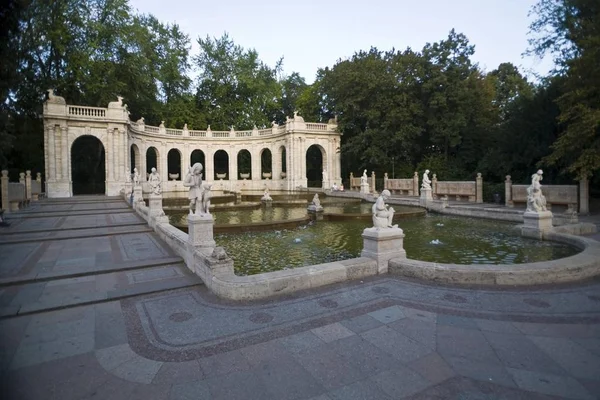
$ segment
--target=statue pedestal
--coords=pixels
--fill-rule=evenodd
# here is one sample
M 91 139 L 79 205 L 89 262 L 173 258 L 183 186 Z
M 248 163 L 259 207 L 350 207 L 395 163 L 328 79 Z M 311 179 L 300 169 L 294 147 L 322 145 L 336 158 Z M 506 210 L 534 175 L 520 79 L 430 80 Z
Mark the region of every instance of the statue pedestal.
M 371 193 L 370 192 L 370 188 L 368 183 L 361 183 L 360 189 L 360 193 L 367 194 Z
M 322 206 L 317 206 L 313 204 L 311 204 L 307 207 L 307 211 L 311 213 L 322 213 L 324 210 Z
M 426 206 L 432 201 L 433 201 L 432 193 L 432 189 L 430 188 L 421 188 L 421 192 L 419 202 L 421 206 Z
M 193 247 L 203 247 L 201 248 L 215 247 L 216 244 L 213 238 L 213 229 L 214 221 L 211 214 L 191 214 L 187 216 L 188 226 L 188 244 Z
M 361 257 L 365 257 L 373 259 L 377 261 L 379 275 L 388 273 L 388 261 L 393 258 L 406 258 L 406 252 L 403 248 L 403 242 L 404 234 L 402 229 L 398 228 L 373 228 L 365 228 L 362 234 L 363 240 L 363 249 L 361 253 Z
M 538 239 L 543 239 L 543 234 L 552 230 L 553 228 L 552 222 L 553 218 L 552 212 L 548 211 L 542 211 L 538 212 L 526 211 L 524 214 L 524 224 L 521 230 L 522 236 L 527 237 Z
M 162 208 L 162 195 L 158 194 L 151 193 L 149 196 L 149 206 L 150 214 L 154 216 L 157 216 L 164 215 L 164 212 Z
M 143 201 L 142 185 L 134 185 L 133 190 L 133 201 L 134 203 L 138 202 Z M 161 203 L 161 208 L 162 206 L 162 201 Z

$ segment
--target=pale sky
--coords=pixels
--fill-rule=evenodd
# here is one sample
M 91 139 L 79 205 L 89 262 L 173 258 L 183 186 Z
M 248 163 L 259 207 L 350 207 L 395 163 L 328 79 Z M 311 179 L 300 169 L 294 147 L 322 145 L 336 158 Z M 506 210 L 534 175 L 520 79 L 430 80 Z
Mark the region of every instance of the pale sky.
M 360 50 L 368 50 L 372 45 L 382 50 L 413 48 L 420 51 L 425 44 L 446 39 L 451 28 L 464 34 L 475 47 L 474 61 L 484 70 L 491 71 L 503 62 L 512 62 L 526 75 L 530 70 L 545 76 L 553 65 L 549 57 L 542 60 L 521 55 L 527 48 L 527 32 L 531 19 L 526 15 L 536 0 L 320 0 L 289 1 L 279 0 L 130 0 L 130 6 L 142 13 L 151 13 L 163 22 L 177 23 L 183 32 L 190 36 L 193 55 L 198 52 L 197 37 L 220 37 L 226 31 L 235 44 L 256 49 L 260 59 L 273 68 L 280 57 L 284 58 L 283 68 L 286 75 L 297 72 L 309 83 L 313 82 L 318 68 L 334 65 L 338 59 L 347 59 Z

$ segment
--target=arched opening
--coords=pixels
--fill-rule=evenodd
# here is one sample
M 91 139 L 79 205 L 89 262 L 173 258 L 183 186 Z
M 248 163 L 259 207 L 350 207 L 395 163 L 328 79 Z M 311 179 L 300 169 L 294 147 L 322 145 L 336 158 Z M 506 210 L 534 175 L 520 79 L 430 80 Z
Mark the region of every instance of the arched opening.
M 181 169 L 181 154 L 179 150 L 173 147 L 167 154 L 167 158 L 168 180 L 182 180 Z
M 323 179 L 323 171 L 326 166 L 324 165 L 325 153 L 324 149 L 318 145 L 312 145 L 307 149 L 306 156 L 306 169 L 307 187 L 322 187 Z
M 159 155 L 158 150 L 154 147 L 150 147 L 147 149 L 146 156 L 146 176 L 143 176 L 144 180 L 147 180 L 149 174 L 150 174 L 151 170 L 154 166 L 158 171 Z
M 273 178 L 272 175 L 272 155 L 270 150 L 266 148 L 262 150 L 261 155 L 261 178 L 264 179 L 268 179 Z
M 280 150 L 280 154 L 281 166 L 282 175 L 281 177 L 282 179 L 286 177 L 287 175 L 287 159 L 286 150 L 285 146 L 281 146 L 279 150 Z
M 71 149 L 71 176 L 73 195 L 90 194 L 106 194 L 106 177 L 105 150 L 101 141 L 97 137 L 86 135 L 78 138 L 73 142 Z
M 214 155 L 214 172 L 215 174 L 214 179 L 217 180 L 221 179 L 228 180 L 229 178 L 229 157 L 227 152 L 223 150 L 217 150 Z
M 240 175 L 240 179 L 252 179 L 251 155 L 249 151 L 244 149 L 239 151 L 237 155 L 237 159 L 238 173 Z
M 139 148 L 136 144 L 132 144 L 130 148 L 130 173 L 133 173 L 135 167 L 136 168 L 137 168 L 139 174 L 141 167 L 141 163 L 140 152 Z
M 190 156 L 190 166 L 196 163 L 200 163 L 202 164 L 204 168 L 206 168 L 205 159 L 205 155 L 202 150 L 197 149 L 193 150 Z

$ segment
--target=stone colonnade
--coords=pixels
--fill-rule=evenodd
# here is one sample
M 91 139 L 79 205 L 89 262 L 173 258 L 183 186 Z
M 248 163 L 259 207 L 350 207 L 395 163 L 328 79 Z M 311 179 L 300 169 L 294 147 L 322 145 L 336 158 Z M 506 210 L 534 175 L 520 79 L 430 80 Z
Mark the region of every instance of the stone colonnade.
M 191 156 L 195 149 L 204 153 L 204 180 L 214 184 L 213 190 L 260 190 L 267 186 L 271 189 L 292 190 L 307 186 L 307 152 L 311 146 L 316 146 L 322 154 L 322 188 L 329 188 L 331 182 L 341 181 L 341 163 L 339 151 L 340 139 L 335 120 L 328 123 L 308 123 L 296 113 L 281 126 L 274 123 L 271 128 L 242 131 L 212 131 L 209 126 L 207 130 L 172 129 L 166 128 L 163 121 L 158 127 L 146 125 L 143 118 L 136 122 L 130 121 L 128 112 L 120 97 L 105 108 L 68 105 L 62 97 L 56 96 L 50 89 L 48 99 L 44 104 L 44 142 L 47 191 L 48 197 L 69 197 L 73 195 L 73 183 L 71 155 L 75 141 L 82 136 L 92 136 L 99 140 L 105 151 L 105 194 L 118 195 L 130 178 L 132 165 L 137 167 L 142 181 L 146 181 L 148 151 L 153 147 L 156 151 L 157 169 L 161 177 L 164 191 L 185 191 L 181 182 L 191 164 Z M 227 175 L 222 181 L 215 174 L 215 154 L 222 149 L 228 156 Z M 175 149 L 179 155 L 179 177 L 174 181 L 169 178 L 168 161 L 168 153 Z M 238 153 L 246 149 L 251 155 L 251 171 L 239 171 Z M 271 152 L 270 176 L 262 177 L 261 154 L 267 150 Z M 240 176 L 240 172 L 251 172 L 251 178 L 247 181 Z M 285 162 L 281 157 L 285 151 Z

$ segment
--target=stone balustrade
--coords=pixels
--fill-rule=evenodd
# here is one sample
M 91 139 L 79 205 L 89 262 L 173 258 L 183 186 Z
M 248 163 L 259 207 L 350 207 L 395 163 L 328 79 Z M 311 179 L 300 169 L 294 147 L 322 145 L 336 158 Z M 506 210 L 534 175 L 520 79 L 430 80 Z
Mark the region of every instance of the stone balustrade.
M 578 189 L 578 185 L 542 185 L 542 192 L 546 199 L 546 205 L 549 210 L 552 208 L 552 205 L 566 205 L 568 211 L 573 212 L 578 210 L 583 213 L 587 212 L 587 210 L 579 210 Z M 508 207 L 514 207 L 515 203 L 527 203 L 527 188 L 531 185 L 516 185 L 512 184 L 510 175 L 507 174 L 505 184 L 505 205 Z
M 413 178 L 405 179 L 388 179 L 388 173 L 384 173 L 384 189 L 388 190 L 393 194 L 397 194 L 409 196 L 419 196 L 419 181 L 418 174 L 419 173 L 415 172 Z
M 361 177 L 354 177 L 354 175 L 352 171 L 350 174 L 350 190 L 360 190 L 361 186 Z M 367 182 L 368 182 L 371 193 L 374 193 L 376 188 L 375 183 L 375 173 L 373 170 L 371 176 L 367 178 Z
M 453 200 L 461 201 L 465 198 L 470 202 L 483 203 L 483 182 L 481 173 L 477 173 L 476 181 L 438 181 L 436 174 L 433 174 L 432 185 L 433 192 L 432 193 L 434 199 L 438 199 L 445 196 L 452 197 Z
M 17 211 L 21 208 L 25 207 L 32 201 L 37 201 L 42 192 L 41 187 L 41 174 L 38 172 L 36 180 L 31 180 L 31 171 L 28 170 L 19 174 L 19 182 L 9 182 L 8 171 L 4 169 L 1 174 L 0 183 L 1 194 L 2 200 L 1 209 L 5 210 L 9 212 Z

